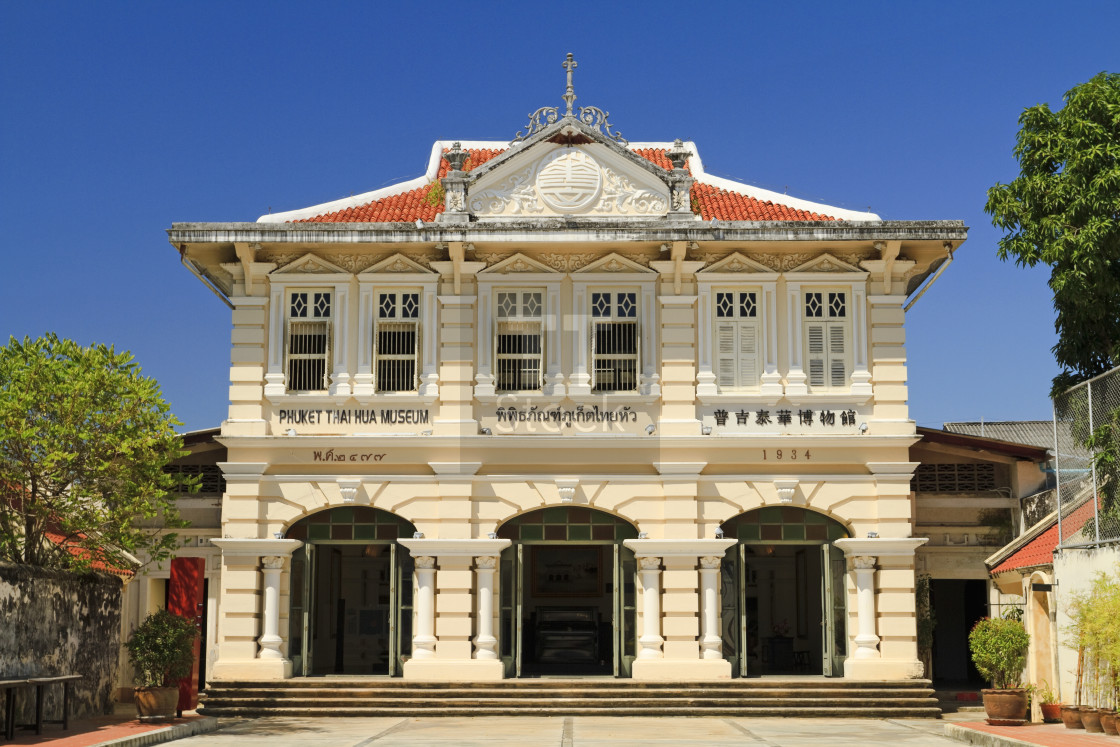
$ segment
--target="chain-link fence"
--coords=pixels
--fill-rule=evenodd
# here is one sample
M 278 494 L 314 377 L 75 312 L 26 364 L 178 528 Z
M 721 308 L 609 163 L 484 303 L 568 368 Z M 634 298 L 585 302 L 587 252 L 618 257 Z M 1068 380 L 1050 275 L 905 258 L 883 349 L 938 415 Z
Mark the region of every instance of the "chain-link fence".
M 1073 547 L 1120 541 L 1120 367 L 1071 388 L 1054 399 L 1055 462 L 1057 502 L 1059 522 L 1059 547 Z

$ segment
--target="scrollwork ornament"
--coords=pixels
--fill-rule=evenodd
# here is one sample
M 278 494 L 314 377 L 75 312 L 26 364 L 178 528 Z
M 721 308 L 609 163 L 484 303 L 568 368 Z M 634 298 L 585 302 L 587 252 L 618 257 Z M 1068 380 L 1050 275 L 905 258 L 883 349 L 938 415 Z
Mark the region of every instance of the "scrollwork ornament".
M 477 569 L 484 570 L 492 570 L 496 567 L 497 561 L 497 557 L 493 556 L 477 556 L 475 559 Z
M 876 558 L 873 556 L 856 556 L 851 559 L 852 567 L 857 570 L 874 570 L 876 565 Z
M 638 564 L 640 569 L 644 571 L 660 570 L 661 562 L 661 557 L 644 556 L 638 558 Z
M 261 558 L 262 567 L 267 570 L 278 570 L 283 568 L 285 560 L 285 558 L 281 556 L 265 556 Z
M 718 569 L 720 566 L 722 558 L 719 556 L 705 556 L 701 558 L 701 568 L 706 569 Z
M 423 569 L 425 570 L 434 569 L 436 565 L 435 558 L 432 556 L 419 556 L 415 558 L 415 567 L 418 569 Z

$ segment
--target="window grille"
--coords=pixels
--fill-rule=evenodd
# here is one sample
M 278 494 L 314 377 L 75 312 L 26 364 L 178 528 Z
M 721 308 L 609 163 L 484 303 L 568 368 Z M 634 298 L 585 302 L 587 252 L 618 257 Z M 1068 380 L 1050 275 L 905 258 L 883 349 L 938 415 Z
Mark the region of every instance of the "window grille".
M 286 357 L 287 387 L 289 391 L 298 392 L 322 391 L 328 388 L 329 364 L 330 358 L 332 301 L 330 292 L 322 291 L 315 292 L 298 291 L 290 293 L 286 335 Z
M 806 293 L 804 310 L 809 386 L 817 388 L 842 388 L 847 386 L 850 373 L 850 365 L 847 341 L 848 333 L 847 301 L 845 292 L 839 291 L 822 292 L 815 291 Z
M 716 369 L 717 383 L 721 389 L 747 388 L 757 386 L 760 373 L 759 354 L 759 330 L 757 318 L 757 294 L 753 292 L 717 292 L 716 297 Z
M 413 292 L 393 292 L 379 294 L 378 317 L 375 335 L 376 377 L 377 392 L 399 392 L 416 391 L 418 387 L 419 349 L 420 328 L 419 321 L 420 295 Z
M 497 323 L 495 332 L 496 390 L 505 392 L 539 390 L 542 385 L 543 363 L 543 294 L 538 291 L 511 291 L 497 293 Z
M 636 293 L 593 293 L 591 331 L 592 389 L 597 392 L 636 391 L 638 386 L 639 348 Z
M 996 486 L 995 465 L 975 463 L 946 463 L 942 464 L 920 464 L 912 480 L 912 490 L 921 493 L 964 493 L 994 490 Z

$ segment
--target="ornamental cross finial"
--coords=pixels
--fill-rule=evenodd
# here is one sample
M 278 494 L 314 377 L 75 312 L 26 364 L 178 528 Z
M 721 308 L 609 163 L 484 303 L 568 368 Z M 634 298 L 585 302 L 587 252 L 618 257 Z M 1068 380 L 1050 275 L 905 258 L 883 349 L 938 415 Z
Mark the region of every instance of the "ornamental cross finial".
M 566 71 L 566 92 L 562 98 L 566 101 L 567 109 L 566 116 L 573 116 L 573 104 L 576 97 L 574 93 L 573 80 L 573 71 L 578 67 L 578 63 L 574 61 L 572 53 L 568 53 L 565 61 L 562 65 Z

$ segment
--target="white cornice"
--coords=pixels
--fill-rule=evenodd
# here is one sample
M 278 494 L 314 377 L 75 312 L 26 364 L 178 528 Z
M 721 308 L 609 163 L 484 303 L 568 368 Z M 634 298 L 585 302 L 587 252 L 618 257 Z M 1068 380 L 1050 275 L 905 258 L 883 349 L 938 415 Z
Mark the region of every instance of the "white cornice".
M 737 543 L 735 539 L 630 539 L 622 541 L 624 545 L 634 551 L 636 557 L 687 557 L 722 556 L 728 548 Z
M 497 556 L 507 547 L 511 545 L 511 540 L 507 539 L 399 539 L 399 543 L 407 548 L 413 557 L 431 556 L 438 557 L 464 557 Z

